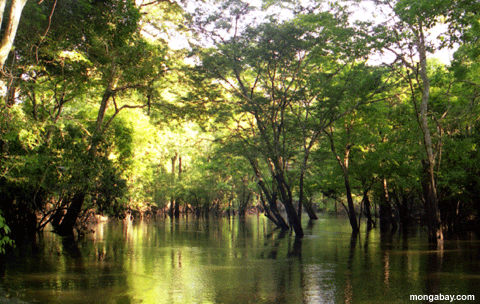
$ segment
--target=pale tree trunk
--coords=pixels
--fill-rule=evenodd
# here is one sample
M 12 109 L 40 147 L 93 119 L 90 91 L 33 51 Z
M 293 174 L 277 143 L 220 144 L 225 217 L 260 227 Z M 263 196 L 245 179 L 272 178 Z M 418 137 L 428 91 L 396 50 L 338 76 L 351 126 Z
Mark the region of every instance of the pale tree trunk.
M 425 199 L 427 223 L 428 227 L 429 241 L 438 243 L 443 241 L 443 231 L 441 223 L 441 219 L 436 189 L 435 172 L 435 168 L 436 156 L 433 150 L 433 147 L 431 135 L 428 125 L 428 106 L 430 91 L 430 82 L 427 73 L 427 68 L 426 43 L 421 19 L 419 19 L 419 30 L 417 31 L 416 44 L 420 59 L 420 67 L 419 71 L 422 82 L 422 98 L 420 107 L 419 120 L 420 125 L 423 135 L 424 145 L 427 156 L 426 170 L 428 187 L 427 196 Z
M 4 65 L 7 58 L 12 48 L 18 27 L 22 12 L 27 0 L 12 0 L 12 5 L 10 10 L 10 14 L 7 25 L 5 29 L 4 34 L 0 42 L 0 70 L 3 70 Z M 6 0 L 0 0 L 0 12 L 2 12 L 2 21 L 3 19 L 3 12 L 4 14 Z
M 0 0 L 0 31 L 1 29 L 1 24 L 2 26 L 4 11 L 5 13 L 6 0 Z

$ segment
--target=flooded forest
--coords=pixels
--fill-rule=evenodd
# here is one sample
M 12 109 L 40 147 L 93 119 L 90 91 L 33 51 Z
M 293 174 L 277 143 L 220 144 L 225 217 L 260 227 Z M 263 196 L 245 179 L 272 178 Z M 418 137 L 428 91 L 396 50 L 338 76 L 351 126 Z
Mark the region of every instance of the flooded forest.
M 0 0 L 0 301 L 17 303 L 401 303 L 407 301 L 442 302 L 441 294 L 473 302 L 480 282 L 480 147 L 480 14 L 479 1 L 384 0 L 329 1 L 235 0 Z

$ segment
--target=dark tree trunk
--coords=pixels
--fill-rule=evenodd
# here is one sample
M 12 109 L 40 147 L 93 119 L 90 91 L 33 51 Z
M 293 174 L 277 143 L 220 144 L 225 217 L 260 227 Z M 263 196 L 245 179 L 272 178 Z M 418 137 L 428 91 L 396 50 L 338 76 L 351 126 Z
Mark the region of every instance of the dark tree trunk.
M 87 152 L 86 150 L 87 157 L 86 159 L 92 162 L 96 156 L 98 145 L 100 144 L 103 132 L 103 122 L 110 98 L 114 95 L 114 91 L 116 83 L 116 65 L 112 64 L 110 80 L 104 92 L 98 113 L 94 131 L 91 138 L 91 143 Z M 83 205 L 86 194 L 88 190 L 87 186 L 83 186 L 81 189 L 77 190 L 73 197 L 72 201 L 62 221 L 57 230 L 59 234 L 64 235 L 72 234 L 77 219 Z M 87 168 L 83 173 L 85 182 L 90 179 L 91 172 Z
M 67 212 L 64 217 L 62 221 L 56 230 L 60 235 L 72 235 L 75 224 L 79 214 L 80 214 L 84 202 L 85 196 L 85 192 L 83 189 L 77 191 L 74 195 L 71 203 L 67 210 Z
M 270 220 L 275 223 L 276 226 L 279 227 L 280 227 L 276 219 L 270 211 L 270 210 L 265 201 L 265 199 L 263 193 L 264 192 L 260 192 L 260 200 L 262 204 L 264 211 L 265 216 Z
M 274 222 L 279 228 L 287 230 L 289 227 L 282 216 L 280 214 L 277 207 L 277 195 L 274 191 L 270 192 L 267 186 L 262 178 L 256 159 L 248 157 L 248 159 L 251 165 L 256 177 L 258 180 L 257 184 L 260 188 L 261 198 L 262 203 L 265 210 L 265 216 Z M 265 204 L 265 198 L 267 201 L 269 205 Z
M 63 217 L 64 217 L 65 211 L 64 207 L 62 206 L 60 206 L 51 216 L 51 223 L 52 227 L 56 230 L 60 224 Z
M 177 156 L 176 152 L 175 154 L 172 158 L 171 156 L 171 185 L 173 186 L 175 182 L 175 169 L 177 157 Z M 170 218 L 173 218 L 174 216 L 175 207 L 176 203 L 175 196 L 174 198 L 173 194 L 170 200 L 170 206 L 168 214 L 169 214 Z
M 174 213 L 174 217 L 177 219 L 179 219 L 180 215 L 180 198 L 177 198 L 175 201 Z M 180 181 L 182 173 L 182 157 L 180 156 L 178 156 L 178 180 Z
M 171 218 L 173 218 L 174 214 L 174 210 L 175 202 L 174 198 L 172 197 L 170 201 L 170 203 L 168 211 L 168 216 Z
M 288 219 L 290 224 L 295 232 L 295 236 L 300 238 L 304 236 L 303 228 L 302 228 L 300 219 L 297 213 L 293 204 L 292 196 L 291 191 L 285 181 L 283 176 L 277 175 L 275 178 L 277 182 L 279 191 L 282 199 L 281 199 L 287 213 Z
M 261 179 L 258 183 L 258 184 L 266 198 L 269 204 L 268 205 L 264 204 L 265 211 L 265 215 L 276 224 L 279 228 L 283 229 L 288 230 L 289 228 L 288 224 L 285 221 L 278 210 L 277 203 L 277 196 L 275 193 L 271 194 L 269 193 L 268 189 L 262 180 Z
M 330 132 L 325 131 L 330 141 L 331 149 L 338 163 L 342 170 L 347 198 L 349 220 L 352 228 L 352 233 L 358 233 L 359 229 L 356 216 L 352 195 L 350 182 L 349 177 L 349 156 L 351 148 L 353 144 L 348 143 L 345 147 L 344 157 L 343 161 L 338 154 L 335 147 L 333 135 L 333 131 L 331 128 Z
M 174 213 L 175 214 L 173 214 L 176 219 L 179 219 L 180 215 L 180 204 L 178 199 L 173 202 L 175 202 Z
M 243 186 L 242 184 L 240 199 L 238 208 L 238 212 L 239 216 L 244 217 L 246 214 L 247 208 L 250 202 L 252 197 L 252 193 L 248 188 L 247 183 L 248 185 L 248 179 L 244 178 L 243 179 Z
M 393 195 L 394 193 L 394 198 L 395 202 L 398 212 L 400 224 L 402 228 L 406 228 L 409 226 L 410 218 L 409 214 L 408 201 L 406 196 L 403 190 L 399 189 L 401 190 L 394 190 Z
M 395 227 L 396 224 L 394 220 L 392 206 L 391 208 L 388 191 L 387 181 L 384 177 L 383 182 L 383 191 L 382 200 L 379 206 L 380 228 L 381 231 L 384 232 L 388 231 L 391 227 Z
M 346 193 L 347 197 L 348 210 L 349 212 L 348 213 L 350 224 L 352 228 L 352 232 L 354 233 L 358 233 L 359 231 L 358 223 L 357 222 L 355 210 L 352 196 L 350 183 L 348 174 L 347 173 L 344 177 Z
M 302 207 L 304 207 L 308 215 L 311 220 L 315 220 L 318 219 L 318 218 L 312 206 L 311 201 L 306 200 L 304 196 L 304 175 L 303 171 L 300 175 L 299 188 L 299 194 L 298 215 L 300 219 L 301 217 L 302 211 Z
M 303 200 L 303 205 L 308 215 L 310 220 L 317 220 L 318 218 L 316 213 L 313 207 L 312 201 L 310 200 L 305 200 L 305 197 Z

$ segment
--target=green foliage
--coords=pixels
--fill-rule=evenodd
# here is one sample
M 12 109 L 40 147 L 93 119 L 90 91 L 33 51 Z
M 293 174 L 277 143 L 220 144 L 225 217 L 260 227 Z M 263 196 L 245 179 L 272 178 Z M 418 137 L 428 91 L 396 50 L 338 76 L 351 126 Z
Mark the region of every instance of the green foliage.
M 9 236 L 10 232 L 10 228 L 7 226 L 5 218 L 3 217 L 1 213 L 0 214 L 0 253 L 4 254 L 7 247 L 10 246 L 10 247 L 14 246 L 14 242 Z
M 455 43 L 460 44 L 450 67 L 428 59 L 430 87 L 428 120 L 438 158 L 436 177 L 443 210 L 450 213 L 455 202 L 462 201 L 464 219 L 478 211 L 473 203 L 477 198 L 478 95 L 479 47 L 478 1 L 394 1 L 395 24 L 382 23 L 374 26 L 368 22 L 353 22 L 344 3 L 309 3 L 302 6 L 296 1 L 265 1 L 261 7 L 238 1 L 211 1 L 209 9 L 222 8 L 208 15 L 205 6 L 188 16 L 179 4 L 166 1 L 144 4 L 127 1 L 62 1 L 46 0 L 39 3 L 27 2 L 9 67 L 2 79 L 8 89 L 0 108 L 0 182 L 1 204 L 0 231 L 8 233 L 6 223 L 13 231 L 32 221 L 39 230 L 56 210 L 66 210 L 79 190 L 86 192 L 84 209 L 120 217 L 126 208 L 164 207 L 173 200 L 202 212 L 212 207 L 244 209 L 259 195 L 257 181 L 261 180 L 272 193 L 286 185 L 296 200 L 303 194 L 311 198 L 334 189 L 341 196 L 344 192 L 343 172 L 332 155 L 326 131 L 332 136 L 334 148 L 342 158 L 349 151 L 349 174 L 354 194 L 361 195 L 370 186 L 378 202 L 383 190 L 379 181 L 387 181 L 392 191 L 421 200 L 423 172 L 421 162 L 425 155 L 418 119 L 421 82 L 413 54 L 420 23 L 427 30 L 442 22 L 448 23 L 441 46 L 429 46 L 430 53 Z M 172 36 L 204 38 L 191 50 L 170 50 Z M 376 65 L 366 60 L 372 52 L 385 52 L 395 50 L 397 59 L 392 64 Z M 267 16 L 266 8 L 291 9 L 293 18 L 289 19 L 274 13 L 262 20 L 251 17 L 251 13 Z M 6 233 L 0 244 L 10 244 Z
M 89 209 L 114 216 L 121 215 L 128 202 L 125 198 L 129 190 L 134 191 L 135 187 L 129 183 L 145 179 L 139 175 L 132 178 L 140 163 L 135 161 L 139 134 L 156 130 L 148 123 L 140 130 L 135 130 L 140 126 L 133 116 L 121 115 L 128 110 L 151 107 L 161 87 L 156 84 L 174 60 L 168 61 L 166 57 L 168 49 L 154 41 L 147 41 L 141 34 L 140 20 L 143 16 L 134 1 L 80 1 L 28 3 L 24 13 L 16 42 L 15 68 L 12 73 L 8 88 L 11 95 L 3 97 L 1 110 L 1 146 L 2 150 L 0 184 L 2 196 L 1 207 L 11 228 L 16 231 L 41 229 L 53 219 L 52 215 L 68 208 L 80 191 L 84 191 L 85 200 L 84 211 Z M 101 102 L 106 106 L 98 108 Z

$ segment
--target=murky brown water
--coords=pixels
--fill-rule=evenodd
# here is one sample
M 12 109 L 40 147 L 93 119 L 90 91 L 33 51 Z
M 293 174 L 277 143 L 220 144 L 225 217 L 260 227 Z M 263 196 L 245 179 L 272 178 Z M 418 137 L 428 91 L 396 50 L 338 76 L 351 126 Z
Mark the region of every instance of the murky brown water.
M 348 220 L 324 217 L 312 223 L 304 220 L 305 238 L 298 240 L 286 233 L 280 233 L 262 216 L 253 216 L 246 219 L 182 219 L 176 222 L 169 220 L 134 222 L 126 225 L 121 222 L 106 222 L 95 227 L 96 232 L 77 243 L 47 231 L 33 244 L 17 247 L 16 255 L 8 258 L 4 275 L 0 280 L 0 302 L 69 303 L 401 303 L 410 302 L 410 294 L 474 295 L 480 300 L 480 242 L 473 236 L 467 239 L 447 241 L 442 248 L 431 247 L 425 242 L 426 238 L 420 231 L 407 236 L 396 235 L 380 235 L 380 231 L 362 232 L 358 238 L 351 238 Z M 465 301 L 461 303 L 475 303 L 475 301 Z

